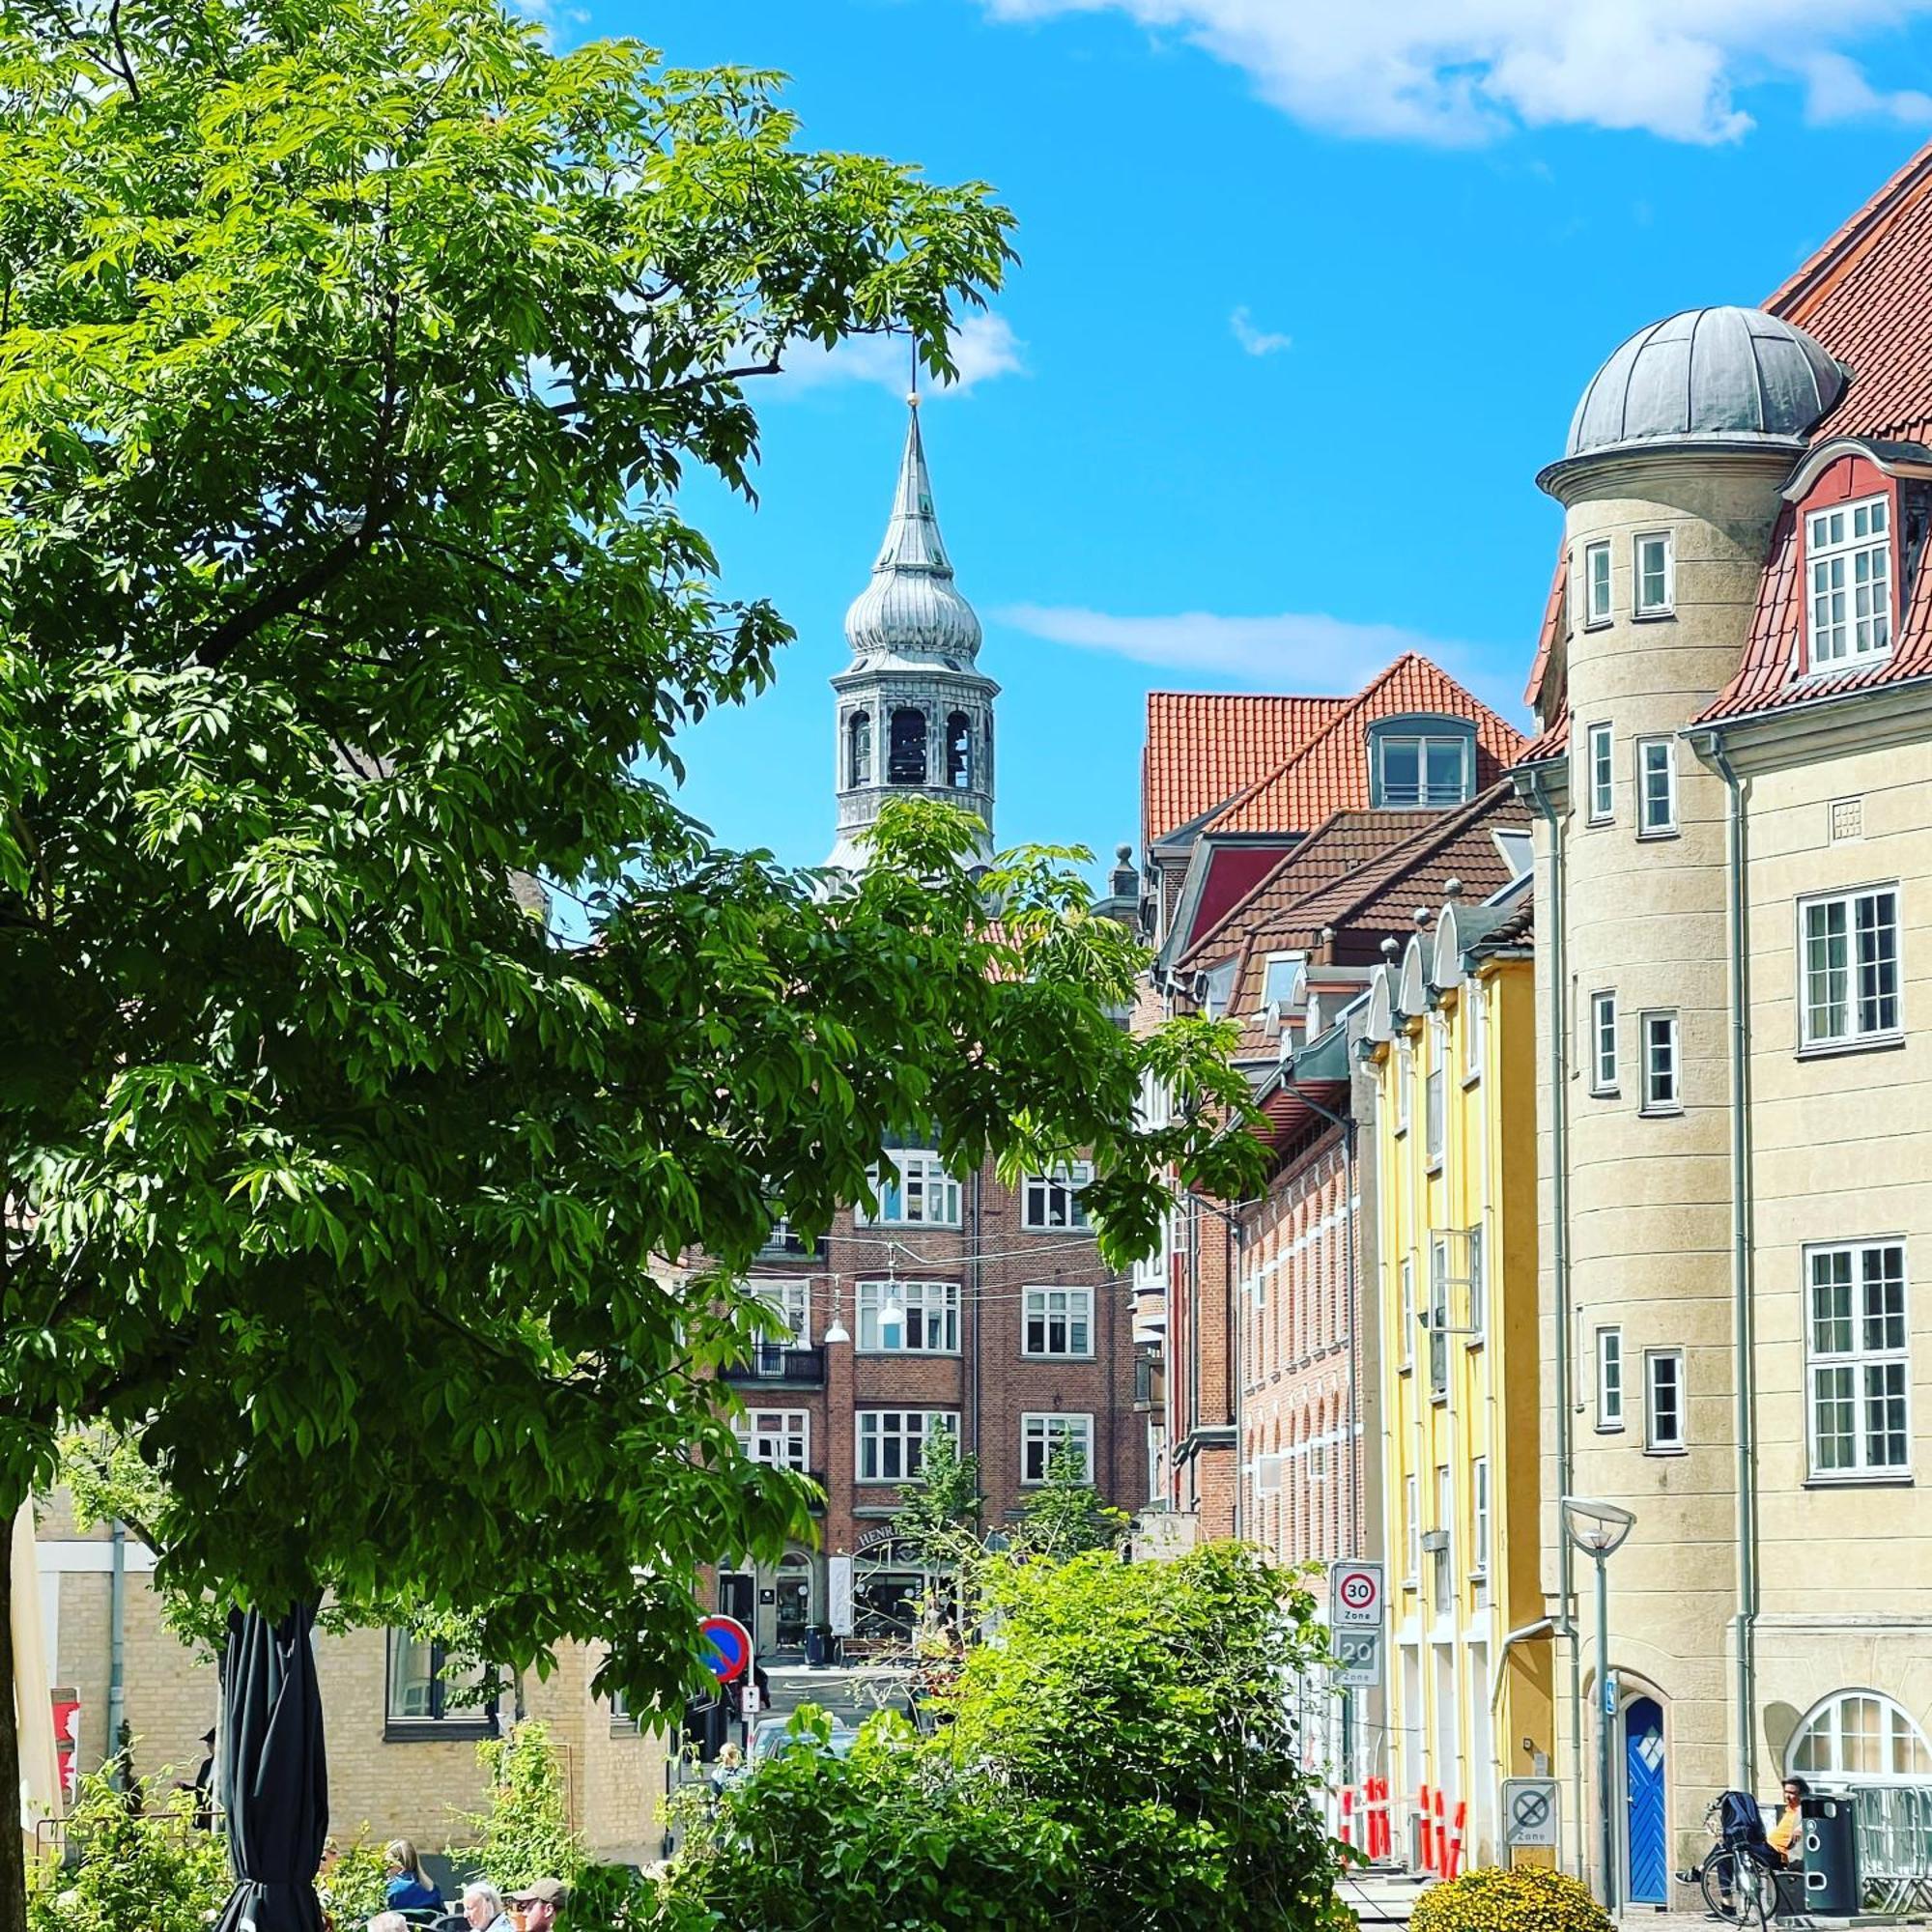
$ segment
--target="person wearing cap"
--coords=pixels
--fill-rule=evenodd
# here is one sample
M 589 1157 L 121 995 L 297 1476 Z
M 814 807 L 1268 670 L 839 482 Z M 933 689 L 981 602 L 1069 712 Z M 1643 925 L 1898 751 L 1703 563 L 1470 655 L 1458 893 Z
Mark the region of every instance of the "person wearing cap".
M 193 1824 L 196 1830 L 211 1831 L 213 1825 L 213 1795 L 214 1773 L 216 1731 L 212 1728 L 202 1736 L 204 1755 L 192 1781 L 178 1781 L 176 1788 L 194 1793 Z
M 510 1902 L 521 1913 L 523 1932 L 549 1932 L 566 1899 L 566 1889 L 559 1880 L 544 1876 L 514 1893 Z

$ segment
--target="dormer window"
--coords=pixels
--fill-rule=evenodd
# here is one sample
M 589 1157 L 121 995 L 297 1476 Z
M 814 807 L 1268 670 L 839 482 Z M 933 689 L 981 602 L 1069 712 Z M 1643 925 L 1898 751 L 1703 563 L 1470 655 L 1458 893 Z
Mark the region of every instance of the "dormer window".
M 1815 672 L 1888 653 L 1891 640 L 1891 551 L 1889 498 L 1884 496 L 1806 514 L 1806 553 L 1808 668 Z
M 1235 978 L 1238 960 L 1230 958 L 1201 972 L 1198 983 L 1199 1000 L 1203 1015 L 1210 1019 L 1226 1015 L 1234 990 Z
M 1450 806 L 1472 797 L 1475 772 L 1474 724 L 1451 718 L 1381 721 L 1370 733 L 1372 804 L 1384 808 Z

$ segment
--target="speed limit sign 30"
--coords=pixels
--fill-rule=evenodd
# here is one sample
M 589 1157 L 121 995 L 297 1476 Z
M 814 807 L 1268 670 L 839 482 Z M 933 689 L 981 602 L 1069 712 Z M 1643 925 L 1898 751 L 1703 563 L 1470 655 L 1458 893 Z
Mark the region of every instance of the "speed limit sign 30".
M 1331 1571 L 1331 1623 L 1336 1628 L 1380 1627 L 1383 1619 L 1383 1567 L 1379 1562 L 1351 1560 L 1334 1565 Z

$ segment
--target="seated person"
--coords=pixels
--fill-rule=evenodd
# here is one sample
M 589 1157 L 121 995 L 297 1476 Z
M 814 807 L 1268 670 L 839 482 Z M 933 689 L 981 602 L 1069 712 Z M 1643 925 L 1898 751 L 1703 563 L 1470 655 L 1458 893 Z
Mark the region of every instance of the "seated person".
M 1785 1778 L 1782 1788 L 1783 1808 L 1777 1821 L 1767 1831 L 1766 1841 L 1780 1865 L 1787 1866 L 1799 1861 L 1802 1851 L 1794 1856 L 1794 1846 L 1799 1844 L 1802 1823 L 1802 1803 L 1811 1788 L 1803 1776 L 1792 1776 Z
M 419 1856 L 412 1841 L 397 1838 L 385 1847 L 384 1860 L 387 1872 L 385 1903 L 390 1910 L 400 1912 L 440 1909 L 442 1901 L 439 1890 L 423 1869 Z
M 466 1887 L 462 1895 L 462 1910 L 470 1932 L 514 1932 L 512 1920 L 497 1887 L 479 1880 Z
M 366 1932 L 409 1932 L 409 1923 L 399 1911 L 385 1911 L 376 1915 L 367 1921 Z

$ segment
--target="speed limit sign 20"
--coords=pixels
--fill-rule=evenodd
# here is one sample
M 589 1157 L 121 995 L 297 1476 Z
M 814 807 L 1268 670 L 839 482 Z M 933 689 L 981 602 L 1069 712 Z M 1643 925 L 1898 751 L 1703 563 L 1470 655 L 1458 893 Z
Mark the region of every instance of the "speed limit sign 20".
M 1331 1571 L 1331 1622 L 1336 1627 L 1379 1627 L 1382 1621 L 1383 1605 L 1383 1572 L 1380 1562 L 1350 1561 L 1336 1564 Z

